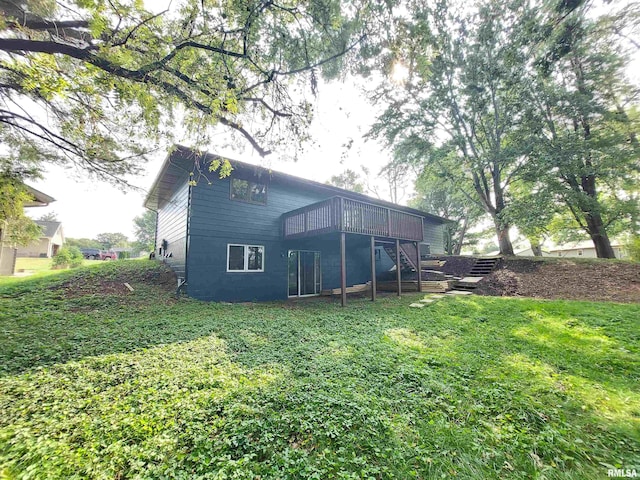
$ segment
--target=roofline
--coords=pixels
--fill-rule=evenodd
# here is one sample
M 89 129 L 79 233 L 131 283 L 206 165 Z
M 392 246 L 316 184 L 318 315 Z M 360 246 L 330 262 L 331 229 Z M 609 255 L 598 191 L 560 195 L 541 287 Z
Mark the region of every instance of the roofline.
M 371 203 L 378 204 L 410 213 L 442 223 L 448 223 L 453 221 L 410 207 L 405 206 L 338 187 L 306 179 L 289 174 L 269 169 L 237 160 L 229 159 L 234 168 L 237 166 L 242 168 L 253 169 L 277 179 L 309 186 L 319 189 L 330 191 L 342 196 L 346 196 Z M 166 158 L 144 202 L 144 207 L 152 209 L 146 205 L 156 189 L 168 167 L 172 156 L 177 152 L 182 153 L 181 158 L 186 158 L 185 154 L 200 155 L 192 148 L 179 144 L 175 144 Z M 207 152 L 200 154 L 207 160 L 212 159 L 223 158 L 219 155 Z
M 30 205 L 31 202 L 25 202 L 25 207 L 34 207 L 47 206 L 56 200 L 52 197 L 30 186 L 25 184 L 26 189 L 34 198 L 33 202 L 38 202 Z

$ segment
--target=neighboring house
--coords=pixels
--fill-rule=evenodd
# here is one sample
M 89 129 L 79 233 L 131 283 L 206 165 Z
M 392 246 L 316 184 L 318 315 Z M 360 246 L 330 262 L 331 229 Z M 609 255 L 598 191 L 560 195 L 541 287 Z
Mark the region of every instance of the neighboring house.
M 585 240 L 552 247 L 548 249 L 549 253 L 549 256 L 558 257 L 572 257 L 597 258 L 595 247 L 591 240 Z M 612 239 L 611 244 L 616 258 L 627 258 L 627 254 L 624 246 L 619 240 Z
M 219 157 L 209 154 L 200 154 L 180 145 L 167 158 L 145 201 L 145 206 L 158 213 L 156 232 L 156 252 L 177 274 L 189 296 L 203 300 L 232 301 L 272 300 L 320 294 L 321 290 L 364 283 L 371 280 L 376 254 L 370 247 L 396 248 L 396 239 L 401 245 L 401 256 L 405 262 L 417 263 L 418 251 L 428 253 L 444 253 L 442 224 L 447 220 L 414 209 L 397 205 L 335 187 L 232 160 L 233 172 L 229 178 L 219 179 L 214 172 L 211 182 L 201 181 L 194 187 L 190 173 L 197 169 L 207 172 L 210 161 Z M 387 255 L 386 251 L 379 249 L 378 256 Z M 345 263 L 344 280 L 341 267 Z
M 8 243 L 5 237 L 5 227 L 0 223 L 0 275 L 13 275 L 15 268 L 15 263 L 18 249 L 15 246 Z M 26 186 L 27 191 L 31 194 L 32 199 L 24 204 L 24 208 L 47 206 L 56 199 L 41 192 L 30 186 Z
M 55 255 L 64 243 L 64 235 L 61 222 L 35 220 L 35 223 L 41 227 L 43 233 L 41 237 L 29 245 L 17 248 L 17 257 L 43 257 L 50 258 Z
M 524 256 L 531 257 L 535 256 L 531 247 L 529 245 L 528 247 L 524 247 L 516 248 L 514 254 L 517 256 Z M 547 249 L 545 249 L 541 252 L 543 257 L 547 257 L 551 255 Z M 499 256 L 499 251 L 495 254 Z

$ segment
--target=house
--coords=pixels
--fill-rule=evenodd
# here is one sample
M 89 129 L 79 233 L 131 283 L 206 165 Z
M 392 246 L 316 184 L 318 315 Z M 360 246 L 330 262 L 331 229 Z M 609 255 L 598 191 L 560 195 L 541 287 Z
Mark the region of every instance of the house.
M 215 172 L 210 181 L 193 182 L 192 172 L 208 172 L 208 164 L 218 156 L 199 153 L 179 145 L 167 157 L 145 201 L 145 206 L 158 214 L 156 230 L 156 252 L 177 274 L 189 296 L 203 300 L 226 301 L 259 301 L 318 295 L 324 289 L 343 288 L 342 298 L 346 301 L 344 287 L 364 283 L 375 278 L 376 257 L 400 250 L 399 259 L 405 264 L 416 264 L 419 255 L 425 253 L 444 253 L 442 226 L 447 220 L 426 213 L 328 185 L 232 160 L 231 176 L 220 180 Z
M 6 232 L 6 225 L 2 225 L 0 221 L 0 275 L 13 275 L 15 269 L 15 265 L 18 249 L 7 239 Z M 24 203 L 24 208 L 47 206 L 56 199 L 54 198 L 35 189 L 35 188 L 25 185 L 25 186 L 32 199 Z
M 17 257 L 35 257 L 52 258 L 64 244 L 64 235 L 61 222 L 53 221 L 46 221 L 36 220 L 35 223 L 41 227 L 43 233 L 39 239 L 26 246 L 17 248 Z
M 590 240 L 584 240 L 562 245 L 554 246 L 548 249 L 550 257 L 568 257 L 597 258 L 597 254 L 593 242 Z M 611 238 L 611 244 L 616 258 L 627 258 L 628 255 L 623 244 L 619 241 Z

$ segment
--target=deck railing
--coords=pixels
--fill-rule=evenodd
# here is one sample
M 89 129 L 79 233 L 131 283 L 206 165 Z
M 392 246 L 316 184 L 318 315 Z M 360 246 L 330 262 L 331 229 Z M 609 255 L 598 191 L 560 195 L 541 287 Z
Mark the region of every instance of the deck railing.
M 297 238 L 317 235 L 334 231 L 415 241 L 423 241 L 423 228 L 422 217 L 391 208 L 342 197 L 333 197 L 329 199 L 283 214 L 284 239 Z

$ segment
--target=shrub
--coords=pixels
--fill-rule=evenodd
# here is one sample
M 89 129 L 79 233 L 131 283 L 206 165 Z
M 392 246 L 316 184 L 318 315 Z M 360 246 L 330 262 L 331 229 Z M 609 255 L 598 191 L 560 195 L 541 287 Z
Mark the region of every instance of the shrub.
M 118 259 L 127 259 L 131 258 L 131 253 L 128 251 L 119 251 L 121 252 L 117 252 Z
M 625 246 L 631 260 L 635 261 L 640 262 L 640 235 L 631 236 Z
M 71 247 L 63 247 L 54 255 L 52 264 L 54 268 L 55 267 L 62 268 L 69 267 L 73 268 L 81 266 L 83 262 L 83 256 L 80 250 L 76 247 Z

